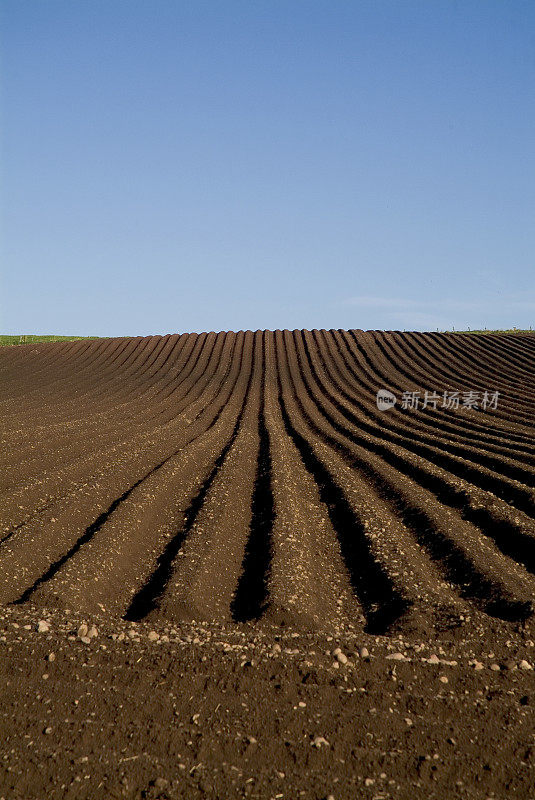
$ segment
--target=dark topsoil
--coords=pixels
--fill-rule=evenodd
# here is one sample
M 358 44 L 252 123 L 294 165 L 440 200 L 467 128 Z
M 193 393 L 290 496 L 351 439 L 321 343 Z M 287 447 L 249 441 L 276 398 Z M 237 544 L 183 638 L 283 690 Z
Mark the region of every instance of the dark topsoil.
M 149 640 L 150 627 L 107 619 L 85 620 L 98 626 L 98 636 L 84 643 L 77 634 L 81 619 L 71 614 L 23 606 L 4 609 L 0 618 L 0 800 L 22 800 L 66 798 L 311 798 L 366 798 L 382 800 L 389 798 L 535 798 L 535 672 L 526 666 L 535 662 L 534 632 L 519 625 L 473 619 L 432 643 L 416 633 L 402 637 L 361 635 L 338 642 L 320 633 L 309 634 L 267 626 L 225 626 L 192 622 L 158 630 L 158 640 Z M 38 620 L 49 620 L 50 632 L 37 632 Z M 341 647 L 348 663 L 338 663 L 336 647 Z M 386 656 L 401 652 L 409 660 L 397 661 Z M 427 663 L 432 655 L 448 663 Z M 368 657 L 358 654 L 363 646 L 369 650 Z

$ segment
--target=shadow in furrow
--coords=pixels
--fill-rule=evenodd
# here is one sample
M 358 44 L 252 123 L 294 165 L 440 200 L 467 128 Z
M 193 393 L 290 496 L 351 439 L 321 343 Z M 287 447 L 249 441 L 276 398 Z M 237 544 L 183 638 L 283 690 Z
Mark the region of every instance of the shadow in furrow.
M 173 565 L 181 547 L 193 526 L 206 498 L 208 492 L 236 438 L 241 422 L 243 405 L 230 438 L 215 462 L 212 470 L 191 502 L 185 513 L 183 525 L 168 543 L 157 560 L 157 566 L 148 580 L 134 596 L 124 616 L 127 621 L 140 621 L 158 606 L 158 602 L 164 593 L 166 589 L 173 572 Z
M 472 502 L 466 491 L 450 486 L 440 478 L 413 464 L 409 477 L 418 482 L 424 488 L 432 492 L 440 503 L 458 511 L 462 518 L 476 526 L 484 535 L 491 539 L 500 551 L 507 556 L 524 565 L 527 570 L 535 574 L 535 540 L 524 533 L 511 522 L 496 518 L 487 507 L 473 507 Z M 402 472 L 404 464 L 393 458 L 390 462 Z M 358 467 L 363 469 L 362 463 L 358 462 Z
M 439 442 L 440 452 L 432 449 L 430 445 L 417 441 L 416 437 L 411 442 L 407 441 L 411 437 L 376 427 L 378 423 L 372 424 L 364 417 L 357 416 L 334 397 L 330 395 L 329 400 L 342 416 L 361 431 L 375 437 L 385 439 L 388 444 L 370 440 L 347 428 L 331 416 L 315 401 L 321 414 L 328 419 L 329 424 L 341 435 L 362 446 L 379 456 L 402 472 L 413 468 L 412 464 L 408 465 L 406 460 L 391 450 L 392 446 L 403 448 L 416 455 L 457 476 L 470 481 L 484 490 L 490 491 L 507 502 L 512 502 L 517 508 L 533 518 L 535 510 L 533 499 L 527 494 L 526 474 L 523 469 L 519 475 L 519 471 L 493 460 L 490 456 L 478 455 L 481 464 L 490 470 L 495 470 L 524 485 L 519 487 L 503 482 L 498 475 L 487 474 L 481 471 L 475 463 L 468 463 L 464 454 L 462 464 L 450 453 L 443 449 L 449 445 L 443 441 Z M 321 383 L 308 350 L 306 350 L 308 363 L 317 385 L 321 388 Z M 351 400 L 358 407 L 367 413 L 362 405 L 355 401 Z
M 135 489 L 159 470 L 182 451 L 183 447 L 176 450 L 160 462 L 152 469 L 132 485 L 119 497 L 114 500 L 107 510 L 97 517 L 94 522 L 90 525 L 67 553 L 51 565 L 48 570 L 13 603 L 20 604 L 26 602 L 33 594 L 38 587 L 52 578 L 70 558 L 98 532 L 121 503 L 128 498 Z M 245 402 L 252 378 L 251 371 L 248 387 L 233 434 L 234 439 L 243 414 Z M 221 405 L 214 417 L 203 433 L 207 432 L 217 423 L 225 405 Z M 192 443 L 201 433 L 187 443 Z M 243 352 L 240 360 L 243 365 Z
M 265 422 L 265 404 L 263 391 L 258 425 L 259 445 L 256 476 L 252 500 L 252 512 L 249 535 L 245 550 L 241 574 L 231 606 L 232 618 L 237 622 L 245 622 L 257 619 L 263 614 L 268 604 L 268 585 L 272 556 L 272 530 L 275 513 L 273 493 L 271 484 L 272 468 L 269 435 Z
M 458 586 L 462 596 L 479 604 L 487 614 L 509 621 L 523 621 L 533 614 L 532 604 L 528 601 L 514 601 L 502 596 L 493 582 L 476 570 L 467 556 L 451 541 L 434 528 L 430 528 L 430 521 L 424 512 L 413 508 L 403 510 L 400 515 L 405 525 L 412 531 L 420 545 L 426 549 L 434 560 L 441 563 L 447 579 Z
M 394 587 L 388 575 L 374 558 L 367 543 L 364 528 L 354 513 L 342 490 L 334 481 L 326 468 L 314 453 L 312 447 L 293 427 L 283 403 L 281 394 L 279 400 L 286 431 L 298 449 L 305 467 L 312 476 L 317 484 L 321 500 L 327 508 L 332 525 L 337 535 L 344 560 L 348 570 L 352 586 L 363 608 L 367 621 L 365 630 L 370 633 L 381 634 L 385 633 L 408 611 L 410 604 Z
M 488 614 L 509 621 L 519 621 L 527 619 L 533 612 L 532 604 L 528 601 L 516 601 L 512 598 L 504 597 L 497 585 L 478 570 L 462 549 L 438 530 L 428 515 L 421 509 L 408 504 L 401 494 L 362 460 L 356 460 L 352 454 L 329 437 L 317 426 L 307 413 L 299 399 L 297 399 L 301 411 L 322 441 L 336 448 L 345 461 L 368 479 L 378 495 L 390 505 L 416 540 L 429 554 L 442 571 L 447 580 L 458 587 L 461 596 L 471 600 Z M 433 476 L 414 466 L 410 475 L 411 479 L 418 475 L 423 486 L 429 489 L 433 488 L 442 503 L 446 498 L 446 490 L 440 479 Z M 403 474 L 406 466 L 402 460 L 394 454 L 389 453 L 393 458 L 386 459 Z M 510 540 L 509 545 L 518 554 L 518 537 Z M 333 421 L 329 420 L 335 429 L 338 425 Z
M 66 554 L 52 564 L 45 573 L 36 580 L 33 585 L 26 589 L 22 595 L 13 604 L 21 604 L 27 601 L 37 589 L 41 585 L 52 579 L 65 563 L 85 544 L 90 541 L 95 534 L 107 521 L 110 516 L 123 501 L 127 499 L 134 490 L 151 475 L 163 466 L 173 456 L 169 456 L 146 475 L 132 485 L 119 497 L 114 500 L 106 511 L 99 515 L 95 520 L 85 531 Z
M 530 617 L 533 611 L 530 601 L 516 601 L 503 596 L 497 586 L 477 569 L 461 548 L 439 531 L 425 511 L 408 505 L 395 489 L 378 480 L 374 472 L 359 461 L 353 465 L 366 476 L 376 491 L 393 509 L 421 547 L 427 551 L 434 562 L 438 564 L 447 580 L 458 587 L 461 596 L 474 602 L 488 614 L 509 621 L 520 621 Z
M 463 517 L 479 527 L 484 534 L 492 539 L 501 552 L 525 566 L 528 571 L 535 575 L 535 540 L 527 536 L 505 520 L 497 520 L 484 508 L 475 508 L 463 506 L 462 511 Z
M 127 621 L 138 621 L 142 619 L 158 606 L 159 601 L 166 589 L 173 572 L 173 564 L 181 547 L 193 526 L 198 515 L 203 505 L 207 494 L 238 434 L 246 406 L 253 377 L 254 367 L 254 353 L 253 362 L 242 402 L 232 434 L 216 460 L 210 473 L 203 483 L 199 491 L 194 497 L 185 513 L 184 522 L 182 526 L 169 542 L 157 560 L 157 566 L 147 581 L 134 596 L 124 616 Z M 243 367 L 244 357 L 242 352 L 240 364 L 240 374 Z M 223 409 L 220 409 L 214 421 L 210 427 L 216 422 Z

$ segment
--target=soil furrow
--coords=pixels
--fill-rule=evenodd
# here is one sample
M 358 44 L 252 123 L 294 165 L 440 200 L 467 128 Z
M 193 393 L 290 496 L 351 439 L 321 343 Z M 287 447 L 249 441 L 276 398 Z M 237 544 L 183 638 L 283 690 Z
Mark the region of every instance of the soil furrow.
M 367 331 L 316 331 L 181 334 L 30 345 L 0 349 L 2 432 L 0 539 L 0 603 L 24 608 L 68 608 L 80 613 L 105 613 L 155 625 L 194 619 L 266 630 L 281 628 L 386 634 L 413 632 L 452 636 L 472 618 L 479 625 L 530 625 L 535 597 L 535 450 L 533 444 L 535 335 L 458 335 Z M 488 411 L 433 409 L 379 411 L 375 397 L 379 388 L 401 391 L 500 390 L 499 408 Z
M 342 428 L 336 421 L 337 413 L 335 408 L 315 394 L 311 376 L 307 374 L 307 365 L 301 353 L 300 363 L 306 377 L 306 397 L 313 399 L 321 415 L 315 425 L 316 433 L 334 446 L 342 449 L 348 462 L 357 467 L 364 465 L 365 469 L 373 469 L 380 478 L 381 484 L 391 492 L 397 492 L 397 498 L 405 507 L 426 515 L 431 520 L 430 524 L 436 537 L 448 539 L 452 548 L 463 552 L 465 560 L 469 560 L 473 588 L 481 581 L 492 581 L 494 587 L 491 600 L 493 609 L 509 608 L 516 609 L 520 619 L 531 613 L 531 599 L 535 587 L 512 562 L 506 560 L 500 552 L 485 542 L 479 531 L 456 515 L 454 511 L 444 510 L 431 493 L 416 485 L 402 473 L 392 469 L 386 462 L 371 455 L 354 443 L 349 436 L 351 432 Z M 460 572 L 455 582 L 459 585 L 464 584 L 464 572 Z M 479 594 L 473 594 L 473 600 L 479 600 Z

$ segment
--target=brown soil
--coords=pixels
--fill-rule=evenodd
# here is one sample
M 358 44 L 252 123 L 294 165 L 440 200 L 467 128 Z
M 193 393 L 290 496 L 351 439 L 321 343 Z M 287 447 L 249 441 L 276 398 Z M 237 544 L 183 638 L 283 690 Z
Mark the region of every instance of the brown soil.
M 535 798 L 534 651 L 535 549 L 534 336 L 410 334 L 354 331 L 259 331 L 22 345 L 0 350 L 0 405 L 3 423 L 0 538 L 0 798 L 314 798 Z M 496 410 L 401 409 L 402 391 L 500 391 Z M 385 387 L 399 396 L 395 409 L 379 412 L 375 393 Z M 82 622 L 99 629 L 92 639 L 77 631 Z

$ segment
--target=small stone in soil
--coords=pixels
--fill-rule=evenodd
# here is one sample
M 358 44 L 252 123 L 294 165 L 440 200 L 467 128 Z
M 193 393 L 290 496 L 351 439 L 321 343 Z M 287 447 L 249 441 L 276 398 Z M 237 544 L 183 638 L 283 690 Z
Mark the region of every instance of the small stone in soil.
M 312 742 L 313 746 L 319 749 L 323 746 L 330 746 L 329 743 L 324 737 L 320 736 L 316 736 Z

